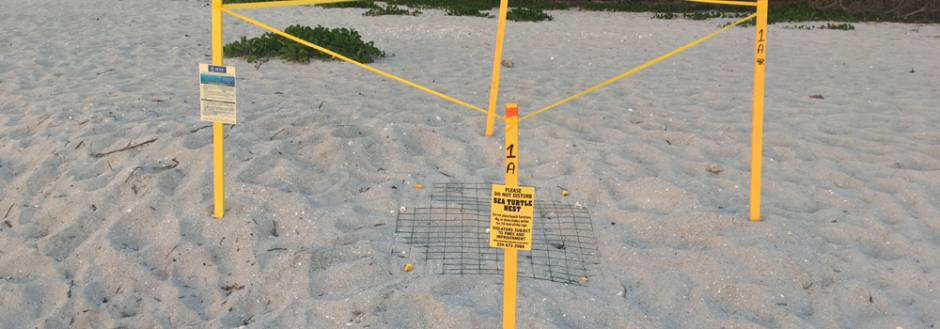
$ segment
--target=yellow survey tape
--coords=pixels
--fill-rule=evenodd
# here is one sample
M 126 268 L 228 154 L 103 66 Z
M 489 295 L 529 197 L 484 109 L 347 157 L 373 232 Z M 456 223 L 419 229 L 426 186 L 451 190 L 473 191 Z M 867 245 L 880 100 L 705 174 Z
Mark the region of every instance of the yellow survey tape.
M 479 107 L 470 104 L 413 82 L 396 76 L 381 70 L 354 60 L 335 52 L 289 34 L 285 32 L 248 17 L 239 14 L 227 9 L 222 9 L 225 13 L 240 19 L 300 44 L 314 49 L 351 64 L 389 79 L 397 81 L 440 98 L 461 106 L 486 114 L 487 111 Z
M 299 6 L 310 5 L 325 4 L 346 2 L 357 1 L 355 0 L 292 0 L 290 1 L 268 1 L 245 3 L 224 4 L 222 7 L 225 9 L 248 9 L 269 8 L 282 7 Z
M 523 116 L 520 121 L 526 120 L 534 116 L 601 89 L 620 80 L 640 72 L 656 64 L 679 54 L 720 34 L 755 17 L 757 14 L 752 14 L 704 37 L 698 39 L 691 42 L 668 53 L 658 57 L 632 69 L 579 93 L 564 99 L 541 109 Z
M 748 6 L 757 7 L 757 2 L 739 1 L 716 0 L 685 0 L 690 2 L 705 3 L 712 4 L 731 5 L 744 6 Z

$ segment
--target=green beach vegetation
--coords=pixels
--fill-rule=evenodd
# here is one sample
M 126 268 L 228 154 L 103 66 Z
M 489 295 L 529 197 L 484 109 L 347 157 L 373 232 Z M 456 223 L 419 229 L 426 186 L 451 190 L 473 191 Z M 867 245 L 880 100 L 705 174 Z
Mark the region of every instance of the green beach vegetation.
M 269 32 L 254 38 L 242 37 L 240 40 L 224 45 L 224 54 L 228 57 L 243 57 L 249 62 L 266 61 L 274 56 L 287 61 L 306 63 L 313 59 L 330 60 L 331 56 Z M 313 28 L 307 26 L 293 25 L 283 30 L 287 33 L 312 43 L 316 44 L 363 63 L 372 63 L 377 59 L 385 56 L 384 52 L 375 47 L 373 42 L 365 42 L 356 30 L 344 28 L 328 28 L 320 26 Z

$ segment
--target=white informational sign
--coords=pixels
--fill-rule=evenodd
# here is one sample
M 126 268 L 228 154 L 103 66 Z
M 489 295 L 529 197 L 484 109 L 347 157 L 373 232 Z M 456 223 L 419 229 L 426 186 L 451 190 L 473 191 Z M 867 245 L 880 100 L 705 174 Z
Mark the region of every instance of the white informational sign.
M 219 66 L 204 64 L 200 64 L 199 78 L 200 94 L 200 119 L 204 121 L 217 122 L 228 124 L 236 124 L 236 72 L 234 66 Z

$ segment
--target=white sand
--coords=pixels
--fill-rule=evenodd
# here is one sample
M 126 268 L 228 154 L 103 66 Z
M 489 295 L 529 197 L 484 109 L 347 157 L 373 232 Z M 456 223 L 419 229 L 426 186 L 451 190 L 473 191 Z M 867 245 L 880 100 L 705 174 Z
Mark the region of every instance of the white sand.
M 391 255 L 396 210 L 426 203 L 428 190 L 415 191 L 413 183 L 500 181 L 501 138 L 482 138 L 482 116 L 338 62 L 303 65 L 272 61 L 259 67 L 232 59 L 240 74 L 240 124 L 227 130 L 227 217 L 221 222 L 211 219 L 211 130 L 198 120 L 197 63 L 209 61 L 209 10 L 205 1 L 0 0 L 0 261 L 0 328 L 210 328 L 243 326 L 255 328 L 497 328 L 501 314 L 501 276 L 438 276 L 418 262 L 414 273 L 399 270 L 408 259 Z M 764 223 L 746 222 L 750 148 L 751 29 L 737 28 L 684 54 L 593 95 L 525 122 L 522 128 L 522 184 L 542 186 L 538 194 L 560 200 L 558 185 L 571 190 L 570 200 L 590 207 L 600 248 L 598 273 L 585 287 L 522 279 L 519 290 L 519 326 L 528 328 L 940 328 L 940 26 L 861 23 L 855 31 L 796 30 L 773 24 L 769 38 L 765 156 Z M 516 66 L 505 70 L 503 101 L 519 102 L 523 112 L 555 101 L 714 30 L 725 21 L 651 20 L 646 13 L 553 12 L 553 23 L 509 23 L 506 55 Z M 392 55 L 375 65 L 479 105 L 486 105 L 495 23 L 493 19 L 447 17 L 435 10 L 418 17 L 361 17 L 361 11 L 288 8 L 244 12 L 275 26 L 301 24 L 353 27 Z M 263 32 L 228 17 L 227 40 Z M 98 158 L 90 155 L 157 138 L 152 144 Z M 716 175 L 704 169 L 713 163 L 724 171 Z

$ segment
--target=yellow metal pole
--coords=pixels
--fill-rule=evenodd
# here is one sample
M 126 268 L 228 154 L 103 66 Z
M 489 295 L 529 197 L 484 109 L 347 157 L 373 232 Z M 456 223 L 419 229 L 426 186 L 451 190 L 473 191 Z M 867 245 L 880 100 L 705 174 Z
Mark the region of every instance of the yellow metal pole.
M 761 215 L 760 211 L 761 195 L 762 146 L 765 79 L 766 49 L 768 4 L 768 0 L 757 0 L 757 12 L 755 58 L 755 66 L 753 100 L 752 157 L 751 161 L 750 210 L 749 217 L 751 221 L 761 221 Z
M 506 109 L 505 148 L 506 167 L 505 178 L 505 185 L 508 187 L 518 187 L 519 157 L 518 128 L 519 123 L 518 112 L 518 108 L 517 104 L 509 103 Z M 504 248 L 504 289 L 503 316 L 502 329 L 514 329 L 516 324 L 517 264 L 517 249 L 513 248 Z
M 218 122 L 213 122 L 213 156 L 214 190 L 214 217 L 218 219 L 222 219 L 224 215 L 224 156 L 223 152 L 224 134 L 224 127 L 222 123 Z M 213 65 L 223 65 L 223 29 L 222 6 L 222 0 L 212 0 L 212 61 Z
M 506 21 L 508 10 L 508 0 L 501 0 L 499 12 L 497 32 L 497 38 L 493 63 L 491 88 L 485 132 L 485 136 L 492 136 L 494 132 L 494 127 L 496 115 L 496 109 L 498 97 L 503 48 L 505 33 Z

